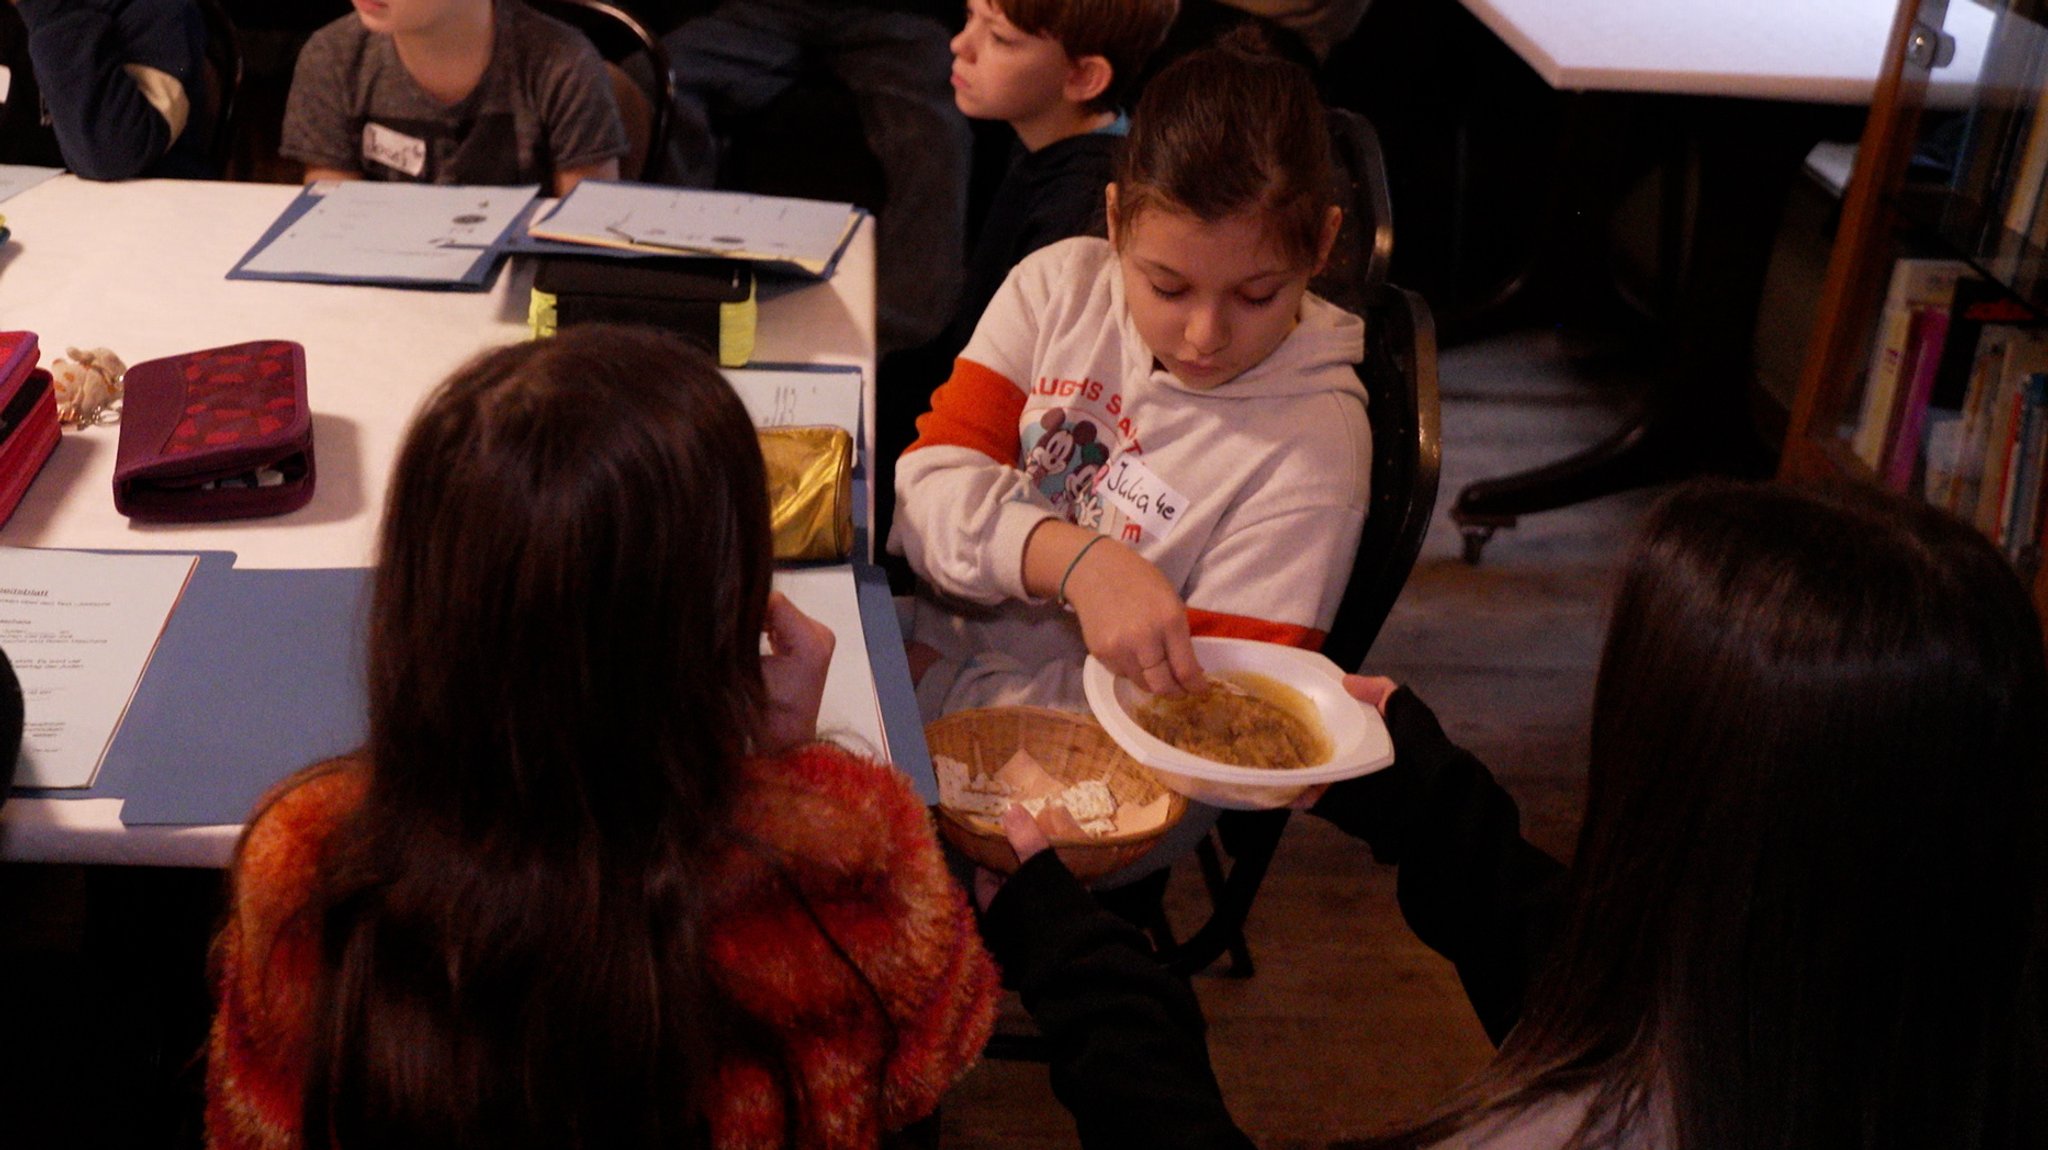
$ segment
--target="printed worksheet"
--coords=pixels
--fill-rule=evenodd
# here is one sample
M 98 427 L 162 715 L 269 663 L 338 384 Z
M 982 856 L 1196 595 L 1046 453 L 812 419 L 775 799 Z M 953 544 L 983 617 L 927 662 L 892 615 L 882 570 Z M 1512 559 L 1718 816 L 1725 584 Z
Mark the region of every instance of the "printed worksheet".
M 772 367 L 729 369 L 723 373 L 743 401 L 756 427 L 825 426 L 840 427 L 859 440 L 863 400 L 861 371 L 851 366 L 842 368 Z
M 25 721 L 23 746 L 16 779 L 18 786 L 73 788 L 90 786 L 198 558 L 192 555 L 110 554 L 0 547 L 0 642 L 22 685 Z
M 342 181 L 311 186 L 306 193 L 317 201 L 271 241 L 245 259 L 239 271 L 270 276 L 312 276 L 343 279 L 462 282 L 539 192 L 537 187 L 500 187 Z
M 851 204 L 586 179 L 577 185 L 548 218 L 528 226 L 529 234 L 542 239 L 654 251 L 690 252 L 744 260 L 785 262 L 821 276 L 844 245 L 861 215 Z

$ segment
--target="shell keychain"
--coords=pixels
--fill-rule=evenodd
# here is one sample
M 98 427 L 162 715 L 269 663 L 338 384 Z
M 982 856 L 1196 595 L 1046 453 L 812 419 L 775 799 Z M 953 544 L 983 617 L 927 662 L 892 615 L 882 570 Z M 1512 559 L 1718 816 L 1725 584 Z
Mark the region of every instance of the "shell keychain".
M 56 396 L 58 418 L 61 424 L 79 429 L 118 420 L 126 366 L 118 356 L 106 348 L 81 349 L 69 348 L 66 355 L 50 364 Z

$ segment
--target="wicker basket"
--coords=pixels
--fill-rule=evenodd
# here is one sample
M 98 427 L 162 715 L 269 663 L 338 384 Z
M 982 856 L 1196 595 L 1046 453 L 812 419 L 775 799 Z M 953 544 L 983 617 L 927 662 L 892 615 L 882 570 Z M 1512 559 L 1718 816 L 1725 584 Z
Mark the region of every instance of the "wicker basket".
M 1187 803 L 1180 795 L 1166 790 L 1153 773 L 1125 754 L 1091 716 L 1038 707 L 996 707 L 956 712 L 928 725 L 925 732 L 931 754 L 961 761 L 980 772 L 993 773 L 1022 747 L 1056 780 L 1065 785 L 1101 778 L 1121 806 L 1148 804 L 1164 793 L 1171 797 L 1163 819 L 1153 826 L 1076 841 L 1054 840 L 1054 850 L 1077 877 L 1085 880 L 1110 873 L 1137 861 L 1182 817 Z M 988 817 L 937 807 L 938 827 L 946 841 L 979 864 L 1007 875 L 1019 864 L 999 824 Z

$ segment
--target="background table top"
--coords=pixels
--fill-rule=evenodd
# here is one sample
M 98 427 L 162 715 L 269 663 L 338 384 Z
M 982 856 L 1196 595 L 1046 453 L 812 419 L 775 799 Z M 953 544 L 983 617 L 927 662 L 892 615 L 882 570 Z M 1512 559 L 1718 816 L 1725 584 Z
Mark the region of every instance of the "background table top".
M 1624 91 L 1726 96 L 1843 104 L 1870 103 L 1898 6 L 1896 0 L 1461 0 L 1553 87 L 1562 90 Z M 1971 0 L 1950 0 L 1945 29 L 1958 42 L 1953 63 L 1933 73 L 1934 94 L 1957 94 L 1975 82 L 1993 20 L 1991 10 Z
M 45 363 L 72 347 L 107 346 L 129 362 L 254 339 L 289 338 L 305 344 L 319 467 L 317 494 L 308 506 L 285 516 L 223 524 L 135 525 L 113 509 L 111 491 L 118 425 L 68 432 L 0 535 L 0 546 L 234 551 L 241 567 L 368 566 L 391 462 L 409 419 L 428 390 L 460 363 L 487 347 L 528 337 L 526 311 L 533 266 L 515 260 L 484 294 L 225 279 L 225 275 L 299 192 L 298 186 L 190 181 L 87 182 L 66 174 L 0 203 L 14 236 L 0 251 L 0 327 L 38 332 Z M 11 800 L 0 814 L 0 858 L 218 867 L 227 859 L 239 827 L 125 827 L 119 820 L 120 799 Z M 864 223 L 830 281 L 763 288 L 755 361 L 855 364 L 874 380 L 873 226 Z

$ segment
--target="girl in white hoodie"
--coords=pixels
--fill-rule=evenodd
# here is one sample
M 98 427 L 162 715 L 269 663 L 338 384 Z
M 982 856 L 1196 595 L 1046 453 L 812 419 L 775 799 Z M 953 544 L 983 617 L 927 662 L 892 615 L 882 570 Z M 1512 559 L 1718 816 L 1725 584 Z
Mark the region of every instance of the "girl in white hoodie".
M 1231 40 L 1179 60 L 1148 84 L 1107 202 L 1110 239 L 1076 238 L 1042 249 L 1019 264 L 996 295 L 897 468 L 898 520 L 890 542 L 923 580 L 908 632 L 921 705 L 928 717 L 972 706 L 1023 703 L 1085 709 L 1078 676 L 1085 652 L 1155 692 L 1177 692 L 1203 683 L 1190 635 L 1246 636 L 1316 648 L 1335 612 L 1365 516 L 1371 449 L 1364 389 L 1353 368 L 1365 351 L 1362 320 L 1307 292 L 1339 231 L 1323 111 L 1306 72 Z

